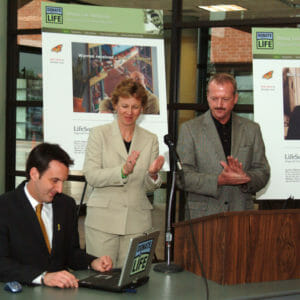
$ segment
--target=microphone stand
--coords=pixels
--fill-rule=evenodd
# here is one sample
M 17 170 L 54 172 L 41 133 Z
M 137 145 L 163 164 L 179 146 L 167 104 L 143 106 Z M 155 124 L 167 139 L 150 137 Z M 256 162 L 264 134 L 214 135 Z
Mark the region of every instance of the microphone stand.
M 166 262 L 157 264 L 154 267 L 154 271 L 165 273 L 175 273 L 183 271 L 183 268 L 175 264 L 171 264 L 170 258 L 171 256 L 171 250 L 173 238 L 171 230 L 171 217 L 172 205 L 174 197 L 175 186 L 176 178 L 176 161 L 177 160 L 173 159 L 172 181 L 170 194 L 167 218 L 167 228 L 165 236 L 165 241 L 167 253 L 165 254 L 167 255 Z

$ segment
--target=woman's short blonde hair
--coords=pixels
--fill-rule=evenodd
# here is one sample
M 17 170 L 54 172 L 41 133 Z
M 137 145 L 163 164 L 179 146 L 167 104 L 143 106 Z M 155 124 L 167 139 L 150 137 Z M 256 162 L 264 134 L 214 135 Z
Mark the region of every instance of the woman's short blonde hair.
M 132 79 L 126 79 L 122 81 L 115 87 L 115 88 L 112 94 L 111 101 L 113 105 L 114 106 L 118 104 L 119 98 L 120 97 L 126 98 L 133 97 L 141 101 L 142 108 L 143 106 L 144 108 L 147 102 L 147 94 L 146 90 L 143 86 L 143 85 L 137 82 Z

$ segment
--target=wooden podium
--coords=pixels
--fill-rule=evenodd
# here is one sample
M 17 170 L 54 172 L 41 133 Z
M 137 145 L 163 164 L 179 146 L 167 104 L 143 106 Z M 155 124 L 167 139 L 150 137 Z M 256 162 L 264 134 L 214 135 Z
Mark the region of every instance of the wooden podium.
M 280 280 L 300 278 L 300 208 L 290 210 L 266 210 L 234 212 L 227 212 L 191 220 L 192 225 L 188 221 L 174 224 L 174 263 L 180 265 L 187 270 L 202 275 L 193 244 L 190 229 L 191 225 L 195 235 L 198 250 L 204 269 L 207 278 L 221 284 L 234 284 Z

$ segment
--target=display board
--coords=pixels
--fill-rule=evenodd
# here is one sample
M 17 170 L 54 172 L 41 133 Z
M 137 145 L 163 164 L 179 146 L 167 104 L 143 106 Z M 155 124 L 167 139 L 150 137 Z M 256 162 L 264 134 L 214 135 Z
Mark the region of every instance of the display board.
M 261 127 L 266 148 L 266 154 L 271 167 L 271 177 L 269 183 L 265 189 L 259 193 L 258 199 L 288 199 L 289 197 L 300 198 L 300 191 L 299 187 L 300 179 L 300 119 L 299 115 L 300 107 L 300 29 L 296 28 L 255 28 L 252 30 L 253 60 L 253 78 L 254 100 L 254 117 Z
M 166 157 L 165 171 L 169 169 L 168 149 L 162 139 L 168 132 L 165 75 L 165 69 L 162 12 L 150 9 L 132 9 L 65 4 L 42 2 L 42 45 L 43 75 L 43 99 L 44 141 L 58 143 L 68 152 L 75 162 L 73 170 L 82 170 L 86 145 L 90 128 L 113 121 L 116 117 L 110 100 L 113 89 L 122 79 L 133 78 L 144 85 L 148 94 L 148 103 L 142 115 L 138 118 L 138 124 L 156 134 L 159 139 L 160 153 Z

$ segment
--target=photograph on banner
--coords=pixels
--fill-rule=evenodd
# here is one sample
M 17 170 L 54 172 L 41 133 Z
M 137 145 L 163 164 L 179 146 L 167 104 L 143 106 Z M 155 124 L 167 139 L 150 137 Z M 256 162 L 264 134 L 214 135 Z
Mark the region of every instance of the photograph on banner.
M 300 192 L 299 188 L 300 178 L 300 66 L 300 28 L 252 28 L 253 77 L 254 111 L 254 119 L 260 125 L 266 149 L 266 153 L 271 169 L 271 176 L 267 187 L 257 194 L 257 199 L 283 200 L 293 197 L 297 199 L 300 198 Z
M 101 44 L 72 42 L 72 68 L 73 90 L 73 112 L 111 113 L 115 113 L 111 100 L 112 93 L 116 85 L 125 79 L 131 78 L 140 83 L 145 87 L 148 96 L 147 103 L 143 110 L 143 114 L 154 114 L 156 115 L 160 113 L 159 104 L 157 80 L 157 74 L 153 73 L 157 70 L 156 51 L 156 47 L 131 45 Z
M 291 67 L 289 68 L 283 68 L 282 77 L 283 75 L 283 96 L 284 118 L 284 136 L 286 140 L 300 140 L 300 67 Z
M 144 21 L 145 31 L 149 33 L 160 34 L 160 35 L 163 34 L 163 17 L 162 12 L 161 10 L 145 9 L 145 19 Z

